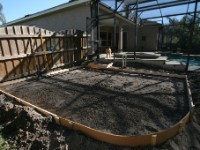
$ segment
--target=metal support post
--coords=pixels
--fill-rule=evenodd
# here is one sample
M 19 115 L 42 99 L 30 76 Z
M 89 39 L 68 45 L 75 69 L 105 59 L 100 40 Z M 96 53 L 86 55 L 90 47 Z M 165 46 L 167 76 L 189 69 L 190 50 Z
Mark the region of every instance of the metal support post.
M 187 53 L 188 53 L 186 67 L 185 71 L 188 73 L 188 70 L 190 58 L 190 50 L 192 47 L 193 37 L 195 25 L 196 17 L 197 10 L 198 0 L 196 0 L 195 5 L 194 14 L 191 26 L 190 31 L 189 43 L 189 47 Z
M 115 55 L 117 48 L 116 44 L 117 46 L 116 32 L 117 28 L 116 30 L 117 26 L 116 25 L 116 17 L 114 14 L 114 28 L 113 35 L 114 33 L 113 37 L 114 37 L 113 41 L 114 41 L 113 45 L 114 57 L 114 61 L 115 59 Z M 117 9 L 117 0 L 115 0 L 115 8 L 114 12 L 116 15 Z
M 126 68 L 127 59 L 127 55 L 128 54 L 124 53 L 122 55 L 122 68 Z
M 135 15 L 135 43 L 134 56 L 134 61 L 136 58 L 136 52 L 138 45 L 137 46 L 138 42 L 138 0 L 136 0 L 136 4 Z
M 95 14 L 96 26 L 97 38 L 96 42 L 97 46 L 96 54 L 97 52 L 97 60 L 100 59 L 100 55 L 99 44 L 99 38 L 100 40 L 99 35 L 100 37 L 99 32 L 99 0 L 95 0 Z

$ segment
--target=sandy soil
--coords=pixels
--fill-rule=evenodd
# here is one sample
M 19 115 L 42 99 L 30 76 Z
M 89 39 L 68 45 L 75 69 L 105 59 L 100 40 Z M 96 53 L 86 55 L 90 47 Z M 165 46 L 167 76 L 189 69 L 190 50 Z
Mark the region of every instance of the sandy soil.
M 93 140 L 79 133 L 73 132 L 68 130 L 61 127 L 59 127 L 52 123 L 51 119 L 48 117 L 42 117 L 41 121 L 36 121 L 39 119 L 33 119 L 36 117 L 28 117 L 31 119 L 26 119 L 27 117 L 27 116 L 31 116 L 33 115 L 19 115 L 20 113 L 15 109 L 19 107 L 21 108 L 17 110 L 19 110 L 23 109 L 22 114 L 24 113 L 26 114 L 32 112 L 32 108 L 19 106 L 15 103 L 13 108 L 12 105 L 14 102 L 8 98 L 2 103 L 2 101 L 0 101 L 0 123 L 3 127 L 3 133 L 6 133 L 6 137 L 8 145 L 13 145 L 14 142 L 17 147 L 16 149 L 24 149 L 28 147 L 33 147 L 34 149 L 35 147 L 31 145 L 37 145 L 39 146 L 35 149 L 55 149 L 55 147 L 58 149 L 67 149 L 65 148 L 72 149 L 107 149 L 111 150 L 114 149 L 118 150 L 125 149 L 145 149 L 152 149 L 156 150 L 165 149 L 169 149 L 176 150 L 181 149 L 185 150 L 192 149 L 196 150 L 200 149 L 200 104 L 199 99 L 200 101 L 200 95 L 199 93 L 200 87 L 198 83 L 200 83 L 199 73 L 189 74 L 189 79 L 191 86 L 193 99 L 196 106 L 194 111 L 193 120 L 193 121 L 187 124 L 182 133 L 167 141 L 161 145 L 159 146 L 154 147 L 134 148 L 130 148 L 120 147 Z M 65 79 L 65 85 L 61 84 L 59 80 L 51 81 L 49 84 L 49 78 L 47 79 L 42 79 L 42 81 L 48 81 L 47 83 L 43 83 L 43 84 L 47 84 L 46 88 L 44 88 L 47 92 L 50 86 L 50 94 L 52 91 L 51 87 L 56 85 L 58 87 L 66 87 L 66 89 L 65 90 L 69 92 L 67 88 L 68 83 L 71 87 L 73 87 L 69 84 L 74 80 L 66 81 Z M 22 87 L 20 85 L 12 92 L 23 89 L 25 90 L 23 91 L 33 91 L 32 87 L 30 83 L 35 84 L 37 85 L 38 81 L 27 81 L 29 82 L 23 82 Z M 170 107 L 175 108 L 174 105 L 166 105 L 166 109 L 165 107 L 159 110 L 163 110 L 164 118 L 165 119 L 169 119 L 168 123 L 172 123 L 171 119 L 170 119 L 173 112 L 167 113 Z M 118 93 L 123 93 L 125 94 L 120 97 L 125 97 L 126 100 L 126 95 L 130 92 L 126 91 L 126 88 L 120 89 L 113 86 L 109 92 L 104 92 L 108 90 L 104 90 L 102 93 L 105 95 L 111 91 L 114 91 Z M 144 98 L 147 93 L 147 97 L 151 96 L 149 103 L 153 104 L 155 104 L 150 101 L 154 101 L 152 99 L 157 99 L 154 95 L 157 95 L 155 94 L 150 94 L 150 92 L 144 91 L 142 91 L 146 93 L 139 98 Z M 169 79 L 163 81 L 161 82 L 166 82 L 171 84 L 176 85 L 176 83 L 181 83 L 183 82 L 179 80 L 177 81 L 172 81 L 175 79 L 170 79 L 170 82 L 168 81 Z M 145 112 L 145 109 L 143 109 L 144 102 L 142 100 L 142 106 L 137 103 L 136 107 L 140 108 L 141 112 Z M 173 100 L 174 95 L 175 94 L 166 94 L 164 95 L 168 95 L 164 97 L 165 96 L 161 97 L 161 102 L 167 97 L 171 97 Z M 155 115 L 148 125 L 152 123 L 157 116 L 157 111 L 156 111 L 150 110 L 155 113 Z M 7 130 L 11 128 L 10 127 L 9 124 L 12 123 L 17 127 L 12 130 Z M 125 107 L 129 108 L 132 103 L 131 98 L 130 97 L 128 102 L 131 102 Z M 34 134 L 36 138 L 32 138 L 32 140 L 31 141 L 28 135 Z M 147 128 L 145 129 L 147 130 L 142 130 L 143 134 L 145 132 L 149 132 L 152 130 Z M 34 93 L 36 96 L 35 101 L 38 101 L 37 96 L 37 92 L 38 92 L 42 89 L 38 90 Z M 35 129 L 32 127 L 30 127 L 30 124 L 35 124 L 35 123 L 39 125 L 34 125 L 34 127 L 38 127 Z M 88 89 L 92 91 L 90 94 L 95 91 L 92 86 Z M 78 85 L 74 87 L 76 90 L 77 86 L 80 91 L 81 87 L 79 83 Z M 148 84 L 144 84 L 144 89 L 149 88 Z M 20 127 L 19 125 L 24 118 L 25 121 L 22 122 L 23 126 Z M 55 146 L 50 146 L 52 142 L 53 144 L 55 140 L 56 141 L 56 142 Z M 76 72 L 70 76 L 78 76 Z M 147 71 L 153 71 L 157 72 L 154 70 L 144 69 Z M 61 75 L 62 80 L 64 75 L 67 78 L 65 74 Z M 142 81 L 146 78 L 147 79 L 148 78 L 143 76 Z M 159 106 L 163 106 L 161 105 L 153 105 L 154 107 Z M 26 83 L 27 85 L 26 84 L 27 89 L 24 89 L 25 84 Z M 76 106 L 76 102 L 70 105 L 72 105 Z M 152 79 L 155 80 L 158 84 L 158 79 Z M 89 82 L 87 82 L 87 86 L 88 85 L 92 84 Z M 157 130 L 163 127 L 158 126 Z M 55 76 L 55 77 L 59 79 L 60 78 L 59 76 Z M 182 88 L 178 88 L 180 91 L 179 90 L 180 93 Z M 87 107 L 95 106 L 93 105 L 92 104 Z M 41 115 L 36 112 L 39 116 L 40 119 Z M 42 134 L 43 131 L 48 134 Z M 179 95 L 184 95 L 184 93 L 181 93 Z M 82 78 L 85 80 L 82 75 L 80 78 Z M 81 93 L 84 93 L 88 91 L 88 90 L 85 91 Z M 51 102 L 52 97 L 49 97 Z M 119 131 L 114 129 L 114 132 Z M 134 96 L 137 98 L 136 93 Z M 57 103 L 52 103 L 52 105 L 54 104 L 55 105 Z M 132 76 L 133 78 L 133 75 L 129 75 L 127 76 Z M 102 84 L 96 84 L 99 86 Z M 153 91 L 151 93 L 157 93 Z M 106 102 L 109 100 L 103 100 Z M 116 99 L 115 102 L 119 102 Z M 4 102 L 12 104 L 4 104 L 6 103 Z M 10 112 L 16 112 L 14 113 L 8 113 Z M 161 124 L 163 122 L 159 120 Z M 36 129 L 40 131 L 36 132 L 35 131 L 37 130 Z M 44 138 L 44 141 L 40 140 Z M 157 94 L 158 95 L 161 95 L 161 93 Z M 114 107 L 109 106 L 113 109 Z M 61 88 L 58 88 L 58 92 L 59 90 Z M 9 99 L 8 102 L 6 102 L 7 100 L 8 99 Z M 182 108 L 186 107 L 184 106 L 184 104 Z M 179 114 L 180 116 L 183 112 Z M 28 121 L 28 123 L 26 123 L 28 124 L 24 123 Z M 144 124 L 144 129 L 145 127 L 145 122 Z M 14 89 L 14 86 L 11 88 Z M 152 98 L 151 97 L 153 95 L 154 97 Z M 5 132 L 5 131 L 9 131 L 10 132 Z M 62 139 L 60 140 L 56 140 L 57 139 Z M 134 74 L 134 78 L 136 77 Z M 82 101 L 84 102 L 84 98 Z M 119 103 L 117 104 L 121 104 L 123 103 Z M 147 116 L 151 116 L 150 114 Z M 21 116 L 23 116 L 23 119 L 22 118 Z M 76 118 L 77 116 L 73 117 Z M 19 129 L 24 128 L 21 130 Z M 35 87 L 34 90 L 36 90 Z M 64 92 L 63 95 L 65 95 Z M 110 98 L 109 101 L 111 101 Z M 51 110 L 53 110 L 52 107 Z M 152 126 L 155 127 L 155 125 Z M 104 87 L 105 89 L 105 84 Z M 177 86 L 180 87 L 182 86 Z M 81 94 L 80 97 L 82 96 Z M 65 109 L 67 108 L 66 106 Z M 12 110 L 14 109 L 15 111 Z M 122 109 L 117 109 L 120 110 Z M 149 118 L 151 117 L 146 117 Z M 177 116 L 176 119 L 178 118 Z M 7 118 L 6 120 L 4 119 Z M 51 138 L 54 137 L 56 138 Z M 32 144 L 35 143 L 37 144 Z
M 104 72 L 91 70 L 81 69 L 64 73 L 51 77 L 38 80 L 28 81 L 22 82 L 4 87 L 5 90 L 23 99 L 48 110 L 61 116 L 86 125 L 99 130 L 116 134 L 127 135 L 147 134 L 165 129 L 177 123 L 188 111 L 188 106 L 185 87 L 184 80 L 173 78 L 150 76 L 135 74 L 124 73 Z

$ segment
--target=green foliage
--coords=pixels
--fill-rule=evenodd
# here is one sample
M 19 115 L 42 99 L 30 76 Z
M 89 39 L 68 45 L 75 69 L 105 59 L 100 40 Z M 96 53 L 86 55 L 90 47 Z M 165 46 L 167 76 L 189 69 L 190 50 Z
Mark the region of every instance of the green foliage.
M 0 149 L 2 150 L 6 150 L 7 149 L 6 146 L 5 139 L 4 139 L 1 131 L 2 127 L 0 125 Z
M 2 12 L 3 7 L 1 3 L 0 4 L 0 23 L 1 21 L 3 25 L 4 24 L 6 23 L 6 19 L 3 13 Z
M 183 18 L 179 20 L 175 19 L 170 19 L 169 17 L 169 25 L 165 26 L 164 29 L 164 33 L 168 43 L 168 45 L 169 45 L 173 46 L 170 48 L 180 48 L 184 50 L 184 49 L 186 50 L 191 48 L 194 50 L 198 50 L 200 47 L 200 27 L 198 23 L 200 22 L 200 17 L 198 16 L 197 15 L 196 22 L 196 23 L 194 27 L 194 31 L 192 43 L 192 47 L 189 46 L 190 37 L 192 25 L 193 20 L 193 16 L 184 16 Z M 200 50 L 199 52 L 196 53 L 200 53 Z

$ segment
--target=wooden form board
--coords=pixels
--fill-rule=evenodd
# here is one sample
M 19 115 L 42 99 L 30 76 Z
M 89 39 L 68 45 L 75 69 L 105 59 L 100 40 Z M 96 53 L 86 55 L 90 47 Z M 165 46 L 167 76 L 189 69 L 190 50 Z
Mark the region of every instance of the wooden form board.
M 160 73 L 149 73 L 141 71 L 139 72 L 127 70 L 110 68 L 105 68 L 107 67 L 100 65 L 102 64 L 89 63 L 86 67 L 94 69 L 97 69 L 107 71 L 124 72 L 129 73 L 133 73 L 149 75 L 168 77 L 176 78 L 185 79 L 185 81 L 187 89 L 188 100 L 190 108 L 190 109 L 186 115 L 178 122 L 172 126 L 166 129 L 161 131 L 143 135 L 128 136 L 126 135 L 118 135 L 100 131 L 93 128 L 91 128 L 82 124 L 72 121 L 66 118 L 63 118 L 57 115 L 47 111 L 41 108 L 27 102 L 12 95 L 1 90 L 0 91 L 1 92 L 11 97 L 12 97 L 19 102 L 25 105 L 30 106 L 35 108 L 42 113 L 48 116 L 48 115 L 52 115 L 52 116 L 57 124 L 61 125 L 73 130 L 82 132 L 83 133 L 90 137 L 94 138 L 94 139 L 121 146 L 127 146 L 131 147 L 144 146 L 150 145 L 154 146 L 155 145 L 159 145 L 163 143 L 169 139 L 182 132 L 183 129 L 187 122 L 191 121 L 192 115 L 192 111 L 194 107 L 189 86 L 189 82 L 188 81 L 187 76 L 183 75 L 172 74 Z
M 72 65 L 76 62 L 81 61 L 86 55 L 86 49 L 83 48 L 87 46 L 87 38 L 82 31 L 76 30 L 69 30 L 61 32 L 54 32 L 39 28 L 30 26 L 9 26 L 0 28 L 0 81 L 4 81 L 17 78 L 26 76 L 31 75 L 39 71 L 48 72 L 50 69 L 58 67 L 64 64 Z
M 8 96 L 13 98 L 13 99 L 26 106 L 29 106 L 34 108 L 38 111 L 47 116 L 52 116 L 57 124 L 61 125 L 70 129 L 81 132 L 85 134 L 90 137 L 94 138 L 94 139 L 121 146 L 135 147 L 140 146 L 145 146 L 150 145 L 154 146 L 155 145 L 159 145 L 163 143 L 167 140 L 171 138 L 181 132 L 182 132 L 183 128 L 189 120 L 190 118 L 191 112 L 189 112 L 178 122 L 174 125 L 169 128 L 165 129 L 165 130 L 149 134 L 143 135 L 128 136 L 126 135 L 118 135 L 100 131 L 89 127 L 84 125 L 70 120 L 66 118 L 63 118 L 59 116 L 41 108 L 34 105 L 4 91 L 0 90 L 0 93 L 2 93 Z

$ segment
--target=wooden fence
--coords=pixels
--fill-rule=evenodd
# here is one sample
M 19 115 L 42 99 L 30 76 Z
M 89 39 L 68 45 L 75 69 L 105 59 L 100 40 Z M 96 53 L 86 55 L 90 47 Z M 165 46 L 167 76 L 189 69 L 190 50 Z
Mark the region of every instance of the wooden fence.
M 69 30 L 58 32 L 54 32 L 39 28 L 30 26 L 10 26 L 6 27 L 0 28 L 0 82 L 4 81 L 32 75 L 36 73 L 41 73 L 46 72 L 52 69 L 65 66 L 71 66 L 80 62 L 85 59 L 86 55 L 87 45 L 87 37 L 82 31 L 76 30 Z

